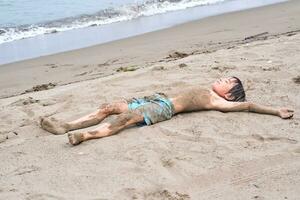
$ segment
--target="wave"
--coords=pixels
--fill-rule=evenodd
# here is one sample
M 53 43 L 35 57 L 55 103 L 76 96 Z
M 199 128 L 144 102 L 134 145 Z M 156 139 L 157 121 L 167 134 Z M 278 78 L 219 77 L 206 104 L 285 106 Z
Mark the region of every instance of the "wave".
M 116 8 L 111 8 L 105 9 L 93 14 L 87 14 L 74 17 L 70 17 L 58 20 L 52 21 L 36 24 L 25 25 L 10 27 L 4 27 L 0 28 L 0 44 L 3 43 L 27 38 L 45 34 L 50 34 L 69 30 L 83 28 L 91 26 L 98 26 L 122 21 L 126 21 L 134 19 L 145 16 L 149 16 L 173 11 L 182 10 L 193 7 L 213 4 L 220 3 L 227 0 L 149 0 L 142 3 L 124 5 L 120 7 Z

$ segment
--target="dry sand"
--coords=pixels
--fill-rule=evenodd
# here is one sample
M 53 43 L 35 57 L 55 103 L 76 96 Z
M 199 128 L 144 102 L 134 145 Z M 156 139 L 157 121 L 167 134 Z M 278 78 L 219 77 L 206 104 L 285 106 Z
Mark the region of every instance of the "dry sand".
M 286 3 L 213 17 L 179 26 L 173 28 L 115 42 L 65 53 L 7 65 L 0 67 L 1 92 L 0 107 L 0 199 L 166 199 L 170 200 L 207 199 L 299 199 L 300 173 L 300 120 L 299 116 L 300 104 L 300 23 L 299 0 Z M 40 116 L 54 116 L 59 119 L 71 120 L 95 110 L 102 103 L 117 100 L 123 97 L 141 96 L 159 92 L 169 92 L 193 85 L 209 86 L 216 78 L 233 75 L 240 77 L 245 85 L 248 101 L 279 107 L 283 106 L 295 109 L 295 117 L 290 120 L 283 120 L 277 117 L 250 113 L 223 113 L 214 111 L 179 114 L 170 120 L 150 126 L 129 128 L 117 135 L 97 140 L 89 141 L 75 147 L 68 145 L 66 135 L 54 136 L 40 129 L 38 122 Z M 184 58 L 174 56 L 174 51 L 183 52 L 187 54 Z M 246 39 L 247 37 L 265 32 L 269 33 Z M 134 70 L 125 72 L 124 68 L 134 68 Z M 124 70 L 116 70 L 122 66 Z

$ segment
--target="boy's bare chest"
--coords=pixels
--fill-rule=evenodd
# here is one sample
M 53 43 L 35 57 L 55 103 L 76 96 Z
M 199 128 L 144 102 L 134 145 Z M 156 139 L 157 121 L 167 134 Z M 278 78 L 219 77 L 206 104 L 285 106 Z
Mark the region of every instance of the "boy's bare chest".
M 174 105 L 175 109 L 178 108 L 177 112 L 187 112 L 191 111 L 204 110 L 208 108 L 211 103 L 211 94 L 209 90 L 201 88 L 193 88 L 191 89 L 183 92 L 173 96 L 171 99 Z

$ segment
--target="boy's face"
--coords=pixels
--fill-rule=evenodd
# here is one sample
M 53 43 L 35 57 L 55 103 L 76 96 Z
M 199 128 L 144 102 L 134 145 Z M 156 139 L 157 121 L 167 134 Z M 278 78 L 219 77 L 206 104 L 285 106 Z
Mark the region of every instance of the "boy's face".
M 227 78 L 222 78 L 217 80 L 212 84 L 212 88 L 214 92 L 215 92 L 220 96 L 228 100 L 230 100 L 230 95 L 229 91 L 236 85 L 237 81 L 235 78 L 231 77 Z

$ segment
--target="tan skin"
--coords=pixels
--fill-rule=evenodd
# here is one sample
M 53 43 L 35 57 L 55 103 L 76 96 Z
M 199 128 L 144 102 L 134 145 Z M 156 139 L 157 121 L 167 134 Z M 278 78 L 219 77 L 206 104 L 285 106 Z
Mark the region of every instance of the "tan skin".
M 198 87 L 194 87 L 180 93 L 168 96 L 170 101 L 174 104 L 175 114 L 186 112 L 197 111 L 214 110 L 224 112 L 240 112 L 245 111 L 263 114 L 275 115 L 280 117 L 283 119 L 287 119 L 293 117 L 293 110 L 282 108 L 278 109 L 247 102 L 234 102 L 230 101 L 232 97 L 229 91 L 237 82 L 235 78 L 230 77 L 217 80 L 212 86 L 212 89 L 206 89 Z M 87 140 L 105 137 L 112 135 L 128 127 L 144 120 L 142 114 L 137 110 L 132 111 L 128 110 L 128 105 L 126 101 L 120 101 L 108 104 L 102 104 L 98 110 L 88 115 L 73 121 L 65 123 L 54 119 L 55 118 L 42 118 L 41 123 L 42 128 L 54 134 L 63 134 L 69 131 L 84 128 L 98 124 L 104 119 L 110 115 L 117 114 L 116 118 L 100 125 L 99 127 L 91 131 L 73 133 L 69 133 L 68 137 L 70 144 L 75 145 Z

